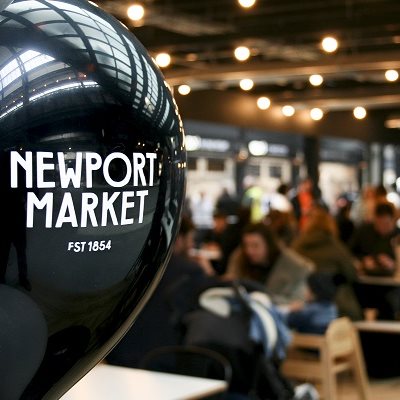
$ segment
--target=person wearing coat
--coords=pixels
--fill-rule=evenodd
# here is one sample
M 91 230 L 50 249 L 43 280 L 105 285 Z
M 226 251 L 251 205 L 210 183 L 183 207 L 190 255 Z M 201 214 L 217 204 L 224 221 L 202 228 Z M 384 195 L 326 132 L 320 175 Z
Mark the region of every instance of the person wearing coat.
M 362 312 L 353 290 L 353 283 L 356 281 L 357 275 L 353 257 L 348 248 L 340 241 L 337 226 L 333 217 L 324 209 L 320 207 L 316 207 L 311 211 L 307 222 L 299 236 L 292 244 L 294 250 L 313 261 L 318 272 L 330 273 L 334 278 L 338 286 L 338 288 L 335 300 L 340 315 L 347 316 L 354 320 L 362 319 Z
M 250 280 L 263 284 L 267 292 L 274 304 L 287 304 L 297 301 L 303 301 L 305 296 L 307 276 L 313 271 L 314 267 L 312 262 L 301 256 L 293 250 L 283 246 L 279 245 L 275 238 L 268 227 L 262 223 L 248 225 L 243 231 L 241 243 L 240 247 L 234 251 L 228 264 L 227 271 L 224 277 L 227 280 Z

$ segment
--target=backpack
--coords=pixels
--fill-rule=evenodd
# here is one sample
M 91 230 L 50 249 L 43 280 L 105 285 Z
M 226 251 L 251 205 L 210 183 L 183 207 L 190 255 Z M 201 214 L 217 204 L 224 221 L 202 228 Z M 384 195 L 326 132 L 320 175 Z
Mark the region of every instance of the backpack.
M 289 400 L 294 399 L 294 389 L 292 384 L 280 373 L 279 368 L 280 361 L 285 357 L 285 351 L 290 339 L 289 331 L 279 318 L 278 314 L 265 293 L 248 291 L 242 283 L 236 282 L 225 286 L 210 288 L 202 293 L 199 299 L 199 308 L 185 316 L 184 321 L 185 329 L 184 344 L 202 346 L 218 351 L 230 361 L 233 371 L 233 378 L 229 389 L 230 393 L 241 393 L 253 400 Z

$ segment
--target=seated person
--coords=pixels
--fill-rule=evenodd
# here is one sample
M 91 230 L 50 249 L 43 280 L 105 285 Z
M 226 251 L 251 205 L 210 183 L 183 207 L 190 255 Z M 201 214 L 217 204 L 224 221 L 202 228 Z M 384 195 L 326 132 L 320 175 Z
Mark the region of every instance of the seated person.
M 261 223 L 248 225 L 243 231 L 241 241 L 241 245 L 232 255 L 228 264 L 227 272 L 224 277 L 227 280 L 250 280 L 262 284 L 273 302 L 276 304 L 289 304 L 296 300 L 304 300 L 304 297 L 307 277 L 314 267 L 313 263 L 300 255 L 293 250 L 279 244 L 268 227 Z
M 347 247 L 342 243 L 338 237 L 338 231 L 335 219 L 329 213 L 329 212 L 321 207 L 314 207 L 310 213 L 302 231 L 292 245 L 293 249 L 305 257 L 307 257 L 315 263 L 316 271 L 330 273 L 331 275 L 342 279 L 342 284 L 338 288 L 335 299 L 338 310 L 340 316 L 346 316 L 354 320 L 362 319 L 362 312 L 354 292 L 352 285 L 357 279 L 357 273 L 353 256 Z M 337 278 L 336 282 L 339 283 Z
M 302 304 L 300 303 L 294 303 L 286 307 L 281 307 L 280 309 L 287 323 L 290 328 L 302 333 L 315 334 L 324 334 L 330 322 L 338 317 L 337 309 L 334 301 L 336 292 L 336 286 L 333 278 L 331 274 L 322 272 L 315 272 L 308 277 L 307 282 L 306 302 Z
M 393 241 L 400 233 L 396 225 L 396 214 L 393 204 L 384 202 L 377 204 L 374 211 L 374 215 L 372 223 L 367 223 L 359 227 L 355 232 L 350 243 L 350 247 L 353 254 L 359 261 L 360 272 L 370 275 L 375 275 L 388 276 L 395 274 L 396 266 Z
M 399 236 L 400 231 L 396 224 L 396 214 L 393 204 L 386 202 L 376 204 L 372 222 L 360 226 L 355 232 L 349 244 L 354 256 L 358 258 L 359 264 L 358 269 L 361 274 L 380 276 L 393 276 L 396 272 L 396 263 L 394 247 L 395 242 Z M 400 292 L 399 288 L 388 286 L 357 284 L 355 286 L 356 293 L 362 308 L 376 308 L 378 311 L 378 319 L 387 320 L 395 319 L 400 308 Z

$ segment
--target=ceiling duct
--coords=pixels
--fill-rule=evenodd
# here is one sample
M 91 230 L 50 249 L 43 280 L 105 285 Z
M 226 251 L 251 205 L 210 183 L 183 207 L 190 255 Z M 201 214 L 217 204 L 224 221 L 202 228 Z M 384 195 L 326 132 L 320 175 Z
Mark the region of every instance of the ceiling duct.
M 153 5 L 146 6 L 146 14 L 143 23 L 147 26 L 154 26 L 167 31 L 193 37 L 197 36 L 220 35 L 236 31 L 233 25 L 225 23 L 212 21 L 208 18 L 207 19 L 191 14 L 186 14 L 164 8 L 158 8 Z M 98 2 L 103 9 L 121 19 L 126 20 L 127 18 L 127 7 L 125 4 L 113 1 L 107 0 L 106 1 Z

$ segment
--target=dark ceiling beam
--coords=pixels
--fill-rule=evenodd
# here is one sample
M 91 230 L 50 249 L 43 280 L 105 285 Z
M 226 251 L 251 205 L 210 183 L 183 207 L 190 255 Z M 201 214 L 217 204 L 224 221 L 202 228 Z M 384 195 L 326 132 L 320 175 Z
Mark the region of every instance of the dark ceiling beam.
M 186 15 L 175 10 L 161 9 L 153 5 L 146 6 L 146 12 L 145 17 L 142 23 L 148 26 L 154 26 L 164 30 L 176 33 L 190 37 L 200 36 L 219 35 L 226 34 L 235 31 L 235 27 L 231 24 L 221 22 L 213 21 L 205 15 Z M 104 1 L 100 3 L 103 9 L 111 13 L 118 18 L 127 21 L 127 12 L 129 4 L 122 3 L 114 1 Z M 133 22 L 128 20 L 128 25 L 134 27 L 135 25 Z
M 351 89 L 311 88 L 308 90 L 299 92 L 291 91 L 285 91 L 269 96 L 275 105 L 281 105 L 289 104 L 300 110 L 304 109 L 309 110 L 316 107 L 331 111 L 350 110 L 357 106 L 363 106 L 369 109 L 377 109 L 400 108 L 400 92 L 398 84 L 390 85 L 386 85 L 366 87 L 360 87 Z
M 309 75 L 317 73 L 324 75 L 330 75 L 350 73 L 386 70 L 387 69 L 400 69 L 400 51 L 378 53 L 353 55 L 347 55 L 327 56 L 317 61 L 297 63 L 275 62 L 270 61 L 223 65 L 214 65 L 206 70 L 187 69 L 181 70 L 165 70 L 164 73 L 167 80 L 172 86 L 193 81 L 205 81 L 218 82 L 230 80 L 239 80 L 245 78 L 272 80 L 286 79 L 291 80 L 295 78 L 307 78 Z
M 177 103 L 184 120 L 188 119 L 212 122 L 248 128 L 268 132 L 280 132 L 313 136 L 328 136 L 357 139 L 367 142 L 376 142 L 400 144 L 400 131 L 396 129 L 387 129 L 384 125 L 385 120 L 394 114 L 398 116 L 398 109 L 374 110 L 369 111 L 366 119 L 360 121 L 354 118 L 351 111 L 328 112 L 321 121 L 312 121 L 306 109 L 300 111 L 290 118 L 284 117 L 281 113 L 279 107 L 272 106 L 270 110 L 262 111 L 257 108 L 255 98 L 244 93 L 236 92 L 227 92 L 205 91 L 191 93 L 190 96 L 176 96 Z
M 178 51 L 189 48 L 193 49 L 220 42 L 227 43 L 251 37 L 262 37 L 286 43 L 296 43 L 309 44 L 314 43 L 327 34 L 337 35 L 344 47 L 350 47 L 354 38 L 374 39 L 371 33 L 380 36 L 384 33 L 395 36 L 400 33 L 400 22 L 398 16 L 400 12 L 400 6 L 398 11 L 389 10 L 382 14 L 378 13 L 361 17 L 356 20 L 346 18 L 342 15 L 316 15 L 313 19 L 306 16 L 299 16 L 298 21 L 288 21 L 284 18 L 266 18 L 252 21 L 240 20 L 235 22 L 236 29 L 224 35 L 210 35 L 206 37 L 194 37 L 190 35 L 171 38 L 167 35 L 154 35 L 147 29 L 136 29 L 135 33 L 148 48 L 168 47 L 169 51 Z
M 279 1 L 244 12 L 234 4 L 225 4 L 213 1 L 195 1 L 193 7 L 189 7 L 187 2 L 170 1 L 162 3 L 153 1 L 145 3 L 147 13 L 142 28 L 128 19 L 126 13 L 129 2 L 118 0 L 97 0 L 98 5 L 125 22 L 148 48 L 155 50 L 165 47 L 170 51 L 179 51 L 179 47 L 195 49 L 202 46 L 209 47 L 211 43 L 217 43 L 223 34 L 224 42 L 235 41 L 248 37 L 267 37 L 272 40 L 278 40 L 291 43 L 312 43 L 326 33 L 337 34 L 343 42 L 343 46 L 348 47 L 345 41 L 357 38 L 371 38 L 368 33 L 373 32 L 378 36 L 383 32 L 395 35 L 400 32 L 400 24 L 398 16 L 400 12 L 400 1 L 352 0 L 349 4 L 343 1 L 325 1 L 303 2 L 297 0 L 291 3 Z M 153 24 L 165 32 L 156 34 L 147 26 Z M 173 32 L 182 34 L 169 36 Z M 201 33 L 207 37 L 196 36 Z

